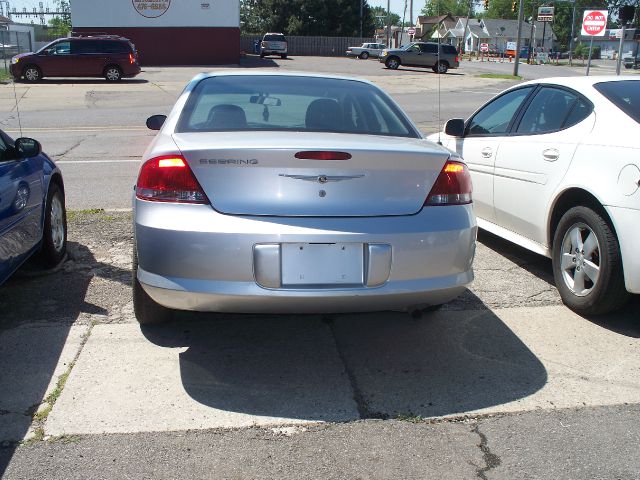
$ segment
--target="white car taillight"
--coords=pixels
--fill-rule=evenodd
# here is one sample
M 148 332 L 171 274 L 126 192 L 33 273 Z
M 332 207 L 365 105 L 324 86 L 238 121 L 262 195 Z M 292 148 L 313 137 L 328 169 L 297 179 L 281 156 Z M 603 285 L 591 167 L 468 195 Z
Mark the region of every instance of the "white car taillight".
M 468 204 L 472 202 L 472 183 L 470 175 L 465 164 L 457 161 L 448 160 L 445 164 L 437 179 L 428 195 L 424 205 L 429 206 L 454 205 Z
M 154 201 L 200 204 L 207 204 L 209 201 L 186 161 L 180 154 L 153 158 L 144 163 L 139 174 L 136 186 L 136 197 L 143 200 Z

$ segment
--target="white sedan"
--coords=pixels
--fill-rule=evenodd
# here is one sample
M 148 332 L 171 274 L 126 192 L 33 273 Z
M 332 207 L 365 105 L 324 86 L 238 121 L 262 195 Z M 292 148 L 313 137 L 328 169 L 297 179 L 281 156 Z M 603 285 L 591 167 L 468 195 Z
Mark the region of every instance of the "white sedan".
M 466 121 L 455 119 L 447 122 L 444 134 L 431 136 L 462 156 L 470 169 L 474 190 L 474 209 L 480 227 L 530 250 L 552 258 L 556 285 L 566 306 L 581 314 L 600 314 L 621 308 L 631 295 L 640 293 L 640 256 L 635 249 L 640 235 L 640 77 L 592 77 L 543 79 L 520 84 L 503 92 L 480 108 Z

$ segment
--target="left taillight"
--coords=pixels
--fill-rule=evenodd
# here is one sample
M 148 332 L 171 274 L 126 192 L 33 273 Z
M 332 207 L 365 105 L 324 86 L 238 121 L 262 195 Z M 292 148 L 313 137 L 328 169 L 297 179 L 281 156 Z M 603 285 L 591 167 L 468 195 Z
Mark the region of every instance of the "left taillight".
M 457 161 L 448 160 L 443 167 L 424 204 L 426 206 L 432 206 L 455 205 L 468 204 L 472 202 L 472 183 L 470 175 L 465 164 Z
M 135 56 L 131 53 L 129 53 L 129 58 L 130 64 L 134 64 L 135 62 Z
M 180 155 L 155 157 L 145 162 L 141 168 L 136 185 L 136 197 L 143 200 L 151 201 L 202 204 L 207 204 L 209 201 L 185 159 Z

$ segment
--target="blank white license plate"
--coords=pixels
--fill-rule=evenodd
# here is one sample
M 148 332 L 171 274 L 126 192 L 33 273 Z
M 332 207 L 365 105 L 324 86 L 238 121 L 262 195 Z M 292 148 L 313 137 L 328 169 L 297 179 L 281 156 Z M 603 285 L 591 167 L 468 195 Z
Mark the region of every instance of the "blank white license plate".
M 315 244 L 299 243 L 282 244 L 282 285 L 326 285 L 363 284 L 363 244 L 355 243 Z

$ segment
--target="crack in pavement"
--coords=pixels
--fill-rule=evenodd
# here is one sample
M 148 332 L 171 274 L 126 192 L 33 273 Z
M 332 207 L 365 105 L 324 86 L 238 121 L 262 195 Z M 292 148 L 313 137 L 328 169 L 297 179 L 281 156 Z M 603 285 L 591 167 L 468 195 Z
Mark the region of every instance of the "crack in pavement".
M 476 465 L 476 475 L 483 480 L 488 480 L 486 473 L 502 464 L 501 459 L 491 451 L 488 445 L 487 437 L 480 431 L 478 422 L 476 423 L 471 431 L 480 437 L 480 443 L 478 446 L 483 454 L 483 459 L 485 463 L 484 467 L 480 468 Z
M 61 153 L 53 156 L 55 160 L 59 160 L 61 159 L 70 152 L 79 146 L 85 141 L 90 138 L 94 138 L 98 135 L 97 134 L 93 135 L 92 135 L 82 138 L 69 148 Z
M 349 366 L 345 356 L 339 344 L 334 326 L 334 316 L 328 315 L 322 316 L 322 321 L 327 324 L 331 333 L 339 359 L 343 365 L 353 393 L 353 397 L 360 419 L 380 419 L 385 420 L 389 419 L 389 415 L 379 412 L 372 412 L 368 406 L 363 393 L 358 385 L 357 380 L 355 375 Z

